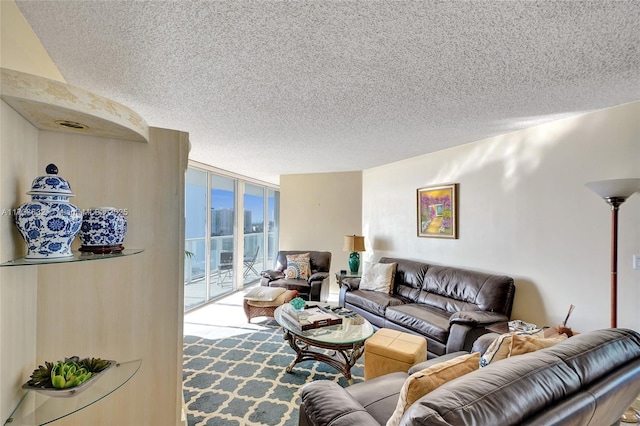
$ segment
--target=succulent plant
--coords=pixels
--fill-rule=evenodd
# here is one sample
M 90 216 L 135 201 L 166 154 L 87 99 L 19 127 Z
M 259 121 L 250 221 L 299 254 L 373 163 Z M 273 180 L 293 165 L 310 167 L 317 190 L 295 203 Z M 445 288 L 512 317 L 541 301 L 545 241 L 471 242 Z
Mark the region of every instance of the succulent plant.
M 76 355 L 57 362 L 45 362 L 44 366 L 40 365 L 33 372 L 27 382 L 27 386 L 47 388 L 56 388 L 60 389 L 74 387 L 86 381 L 94 374 L 106 369 L 110 364 L 110 362 L 99 358 L 85 358 L 81 360 Z

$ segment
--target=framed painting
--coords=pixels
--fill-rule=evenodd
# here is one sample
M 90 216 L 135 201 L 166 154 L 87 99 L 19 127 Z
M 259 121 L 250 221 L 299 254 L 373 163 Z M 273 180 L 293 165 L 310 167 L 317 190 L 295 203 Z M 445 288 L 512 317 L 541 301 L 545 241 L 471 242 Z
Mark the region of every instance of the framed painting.
M 421 188 L 417 190 L 417 231 L 418 237 L 450 238 L 457 239 L 457 184 L 444 185 Z

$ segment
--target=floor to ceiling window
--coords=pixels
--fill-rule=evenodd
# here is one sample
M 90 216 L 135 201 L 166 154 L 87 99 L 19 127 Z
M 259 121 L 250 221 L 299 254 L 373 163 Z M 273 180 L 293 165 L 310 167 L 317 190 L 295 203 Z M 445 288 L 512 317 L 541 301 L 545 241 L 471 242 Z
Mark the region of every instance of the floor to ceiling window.
M 278 249 L 279 207 L 279 192 L 277 188 L 248 181 L 239 177 L 189 166 L 186 181 L 185 267 L 185 312 L 242 287 L 258 281 L 262 270 L 273 263 Z
M 209 299 L 213 299 L 234 290 L 234 251 L 235 246 L 236 200 L 236 194 L 237 180 L 230 178 L 210 173 L 210 240 L 209 250 L 210 254 L 209 269 L 210 282 L 209 289 Z
M 204 303 L 207 299 L 206 290 L 206 274 L 207 266 L 206 258 L 207 204 L 207 172 L 192 169 L 188 169 L 186 176 L 185 205 L 185 272 L 184 282 L 186 286 L 185 291 L 185 310 Z
M 258 269 L 262 267 L 264 255 L 265 207 L 265 188 L 254 184 L 246 183 L 244 187 L 244 262 L 243 279 L 245 284 L 256 280 L 259 276 L 260 271 Z
M 279 250 L 279 231 L 280 209 L 280 195 L 279 191 L 272 189 L 268 189 L 267 206 L 268 229 L 266 243 L 267 250 L 266 255 L 266 264 L 270 267 L 274 266 L 278 250 Z

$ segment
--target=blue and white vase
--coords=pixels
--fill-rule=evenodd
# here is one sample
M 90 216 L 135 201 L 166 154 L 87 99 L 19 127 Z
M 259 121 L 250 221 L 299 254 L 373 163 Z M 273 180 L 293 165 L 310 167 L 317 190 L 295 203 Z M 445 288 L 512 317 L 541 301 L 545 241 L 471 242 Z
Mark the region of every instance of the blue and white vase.
M 32 198 L 31 202 L 25 203 L 20 206 L 14 219 L 17 227 L 27 245 L 26 260 L 49 260 L 74 256 L 71 250 L 71 244 L 78 233 L 82 222 L 82 214 L 80 209 L 69 202 L 69 198 L 73 196 L 69 183 L 61 177 L 57 176 L 58 170 L 54 164 L 49 164 L 46 169 L 46 175 L 37 177 L 32 184 L 31 191 L 27 192 Z
M 97 207 L 86 210 L 83 215 L 81 229 L 79 235 L 81 243 L 80 251 L 98 253 L 109 253 L 122 251 L 124 249 L 123 244 L 127 228 L 126 209 L 118 209 L 111 207 Z

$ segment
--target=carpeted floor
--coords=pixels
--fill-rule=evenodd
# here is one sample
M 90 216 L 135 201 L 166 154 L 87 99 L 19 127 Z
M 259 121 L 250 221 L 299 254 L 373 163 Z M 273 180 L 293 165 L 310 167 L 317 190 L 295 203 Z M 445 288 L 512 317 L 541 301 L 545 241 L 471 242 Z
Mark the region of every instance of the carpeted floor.
M 294 358 L 294 352 L 283 338 L 282 332 L 275 322 L 269 322 L 267 330 L 216 340 L 211 340 L 193 336 L 184 336 L 184 351 L 183 388 L 188 425 L 215 425 L 236 426 L 252 425 L 297 426 L 300 388 L 306 383 L 316 380 L 333 380 L 344 387 L 348 385 L 347 380 L 333 368 L 323 363 L 308 361 L 297 364 L 291 373 L 286 373 L 285 369 Z M 363 381 L 363 358 L 351 369 L 354 382 Z

